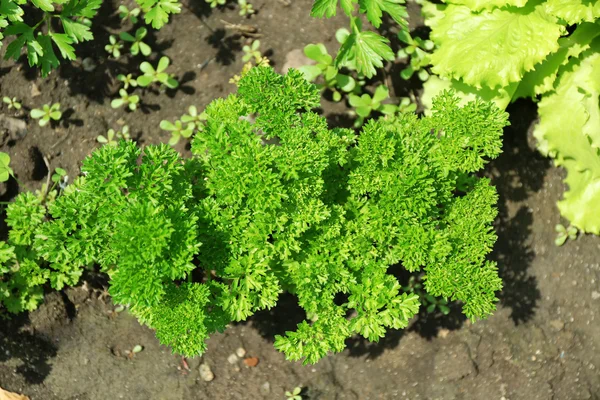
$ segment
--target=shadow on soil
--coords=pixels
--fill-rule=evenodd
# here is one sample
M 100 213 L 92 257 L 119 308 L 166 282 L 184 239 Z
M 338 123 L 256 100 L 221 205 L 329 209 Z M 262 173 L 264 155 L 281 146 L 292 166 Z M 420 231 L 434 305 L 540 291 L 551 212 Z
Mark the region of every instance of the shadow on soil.
M 499 204 L 499 215 L 495 226 L 498 237 L 492 256 L 497 263 L 504 287 L 499 296 L 502 306 L 512 309 L 511 318 L 515 324 L 527 322 L 534 316 L 537 303 L 541 296 L 535 277 L 529 274 L 528 269 L 535 255 L 529 244 L 533 217 L 529 207 L 520 203 L 526 200 L 531 194 L 540 191 L 543 185 L 544 178 L 551 166 L 550 160 L 541 156 L 528 142 L 528 132 L 537 117 L 537 106 L 531 101 L 519 100 L 508 108 L 511 126 L 505 129 L 503 154 L 491 164 L 489 170 L 493 172 L 492 182 L 496 186 L 500 196 Z
M 526 322 L 533 317 L 540 294 L 535 277 L 528 274 L 528 268 L 535 255 L 528 243 L 533 219 L 531 211 L 524 205 L 518 204 L 542 188 L 544 177 L 551 166 L 550 161 L 543 157 L 527 144 L 527 131 L 536 118 L 536 106 L 531 102 L 519 101 L 509 107 L 511 126 L 505 129 L 503 154 L 487 168 L 495 176 L 492 180 L 500 195 L 499 205 L 499 214 L 495 226 L 499 238 L 490 258 L 498 263 L 499 274 L 504 283 L 504 289 L 499 295 L 501 305 L 512 309 L 511 318 L 515 324 Z M 351 356 L 360 357 L 376 358 L 387 349 L 396 347 L 406 332 L 416 332 L 422 337 L 428 340 L 435 338 L 442 329 L 453 330 L 461 328 L 466 319 L 463 313 L 461 304 L 451 303 L 449 314 L 445 315 L 440 312 L 427 313 L 423 308 L 417 317 L 406 330 L 389 330 L 384 338 L 377 343 L 372 343 L 360 336 L 356 335 L 346 341 Z M 294 296 L 286 294 L 281 297 L 277 307 L 269 311 L 260 312 L 251 318 L 252 325 L 266 339 L 273 341 L 275 335 L 296 329 L 296 325 L 305 318 L 304 312 L 298 305 Z M 514 204 L 517 210 L 509 214 L 509 207 Z M 406 277 L 400 272 L 397 278 L 402 282 Z
M 41 384 L 50 372 L 52 367 L 49 362 L 51 358 L 55 357 L 57 353 L 57 348 L 53 345 L 51 341 L 28 331 L 22 328 L 29 325 L 29 320 L 28 316 L 23 314 L 2 322 L 0 329 L 0 363 L 16 358 L 23 362 L 16 369 L 16 373 L 23 376 L 27 383 L 32 384 Z M 19 331 L 18 335 L 14 334 Z

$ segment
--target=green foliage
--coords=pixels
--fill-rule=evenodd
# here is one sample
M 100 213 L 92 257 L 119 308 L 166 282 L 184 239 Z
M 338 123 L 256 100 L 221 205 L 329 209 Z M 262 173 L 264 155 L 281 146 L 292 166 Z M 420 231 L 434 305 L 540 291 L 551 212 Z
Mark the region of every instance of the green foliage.
M 349 95 L 349 104 L 356 109 L 356 112 L 359 117 L 355 123 L 355 126 L 358 127 L 362 125 L 365 118 L 368 118 L 372 112 L 376 111 L 386 115 L 392 114 L 397 111 L 397 106 L 390 104 L 382 104 L 381 102 L 389 97 L 389 92 L 386 86 L 381 85 L 376 88 L 372 97 L 366 93 L 361 96 L 353 94 Z
M 177 120 L 173 123 L 166 120 L 162 120 L 160 124 L 160 128 L 167 131 L 171 133 L 171 138 L 168 144 L 173 145 L 177 144 L 182 137 L 187 139 L 191 137 L 194 132 L 194 125 L 190 124 L 185 125 L 181 120 Z
M 133 36 L 127 32 L 120 32 L 120 38 L 125 41 L 131 43 L 130 53 L 135 56 L 141 52 L 143 55 L 147 57 L 151 54 L 152 50 L 150 46 L 143 42 L 143 40 L 147 35 L 147 29 L 143 27 L 137 29 L 134 36 Z
M 130 86 L 134 88 L 138 86 L 136 78 L 134 78 L 132 74 L 126 74 L 128 75 L 120 74 L 118 76 L 117 74 L 117 79 L 123 83 L 123 89 L 127 90 Z
M 37 66 L 41 68 L 42 75 L 46 76 L 59 65 L 59 60 L 55 50 L 58 50 L 62 58 L 72 60 L 76 58 L 73 45 L 82 42 L 93 39 L 90 27 L 86 22 L 95 16 L 103 0 L 42 0 L 32 1 L 30 5 L 40 10 L 42 16 L 40 20 L 32 26 L 25 23 L 24 12 L 21 7 L 26 2 L 21 0 L 3 0 L 0 6 L 0 29 L 3 29 L 0 37 L 16 36 L 6 47 L 5 59 L 12 58 L 16 60 L 21 56 L 21 50 L 25 48 L 30 66 Z M 55 20 L 59 22 L 55 25 L 60 27 L 63 32 L 55 31 L 51 22 Z
M 253 6 L 253 5 L 246 0 L 238 0 L 238 4 L 240 8 L 239 15 L 242 16 L 249 16 L 255 13 Z
M 22 104 L 20 103 L 16 97 L 11 98 L 6 96 L 4 96 L 3 99 L 3 103 L 7 104 L 7 106 L 9 110 L 13 108 L 16 110 L 20 110 L 22 108 Z
M 51 104 L 53 105 L 47 104 L 43 105 L 42 109 L 35 108 L 31 110 L 30 115 L 33 119 L 39 119 L 38 124 L 43 127 L 48 124 L 51 120 L 58 121 L 62 118 L 62 113 L 60 110 L 60 104 L 58 103 Z
M 0 182 L 4 182 L 8 181 L 9 177 L 14 175 L 13 171 L 10 167 L 10 157 L 7 153 L 1 152 L 0 153 Z
M 299 69 L 308 81 L 312 82 L 322 75 L 324 83 L 318 87 L 320 87 L 331 90 L 334 102 L 340 101 L 342 97 L 342 92 L 348 93 L 354 91 L 357 85 L 356 80 L 349 75 L 341 73 L 335 65 L 332 57 L 328 54 L 327 50 L 323 44 L 309 44 L 304 49 L 305 55 L 312 60 L 316 61 L 317 65 L 308 65 L 300 67 Z
M 262 58 L 262 55 L 259 49 L 260 47 L 260 41 L 258 40 L 253 40 L 251 44 L 249 45 L 244 45 L 242 49 L 244 53 L 244 55 L 242 59 L 244 62 L 247 62 L 254 58 L 255 62 L 259 63 Z
M 557 224 L 555 227 L 555 231 L 557 232 L 557 236 L 555 240 L 555 246 L 561 246 L 568 240 L 566 239 L 575 240 L 577 237 L 578 231 L 576 227 L 570 226 L 566 228 L 561 224 Z
M 48 210 L 53 204 L 56 198 L 56 190 L 46 188 L 37 196 L 31 193 L 21 193 L 6 209 L 6 223 L 10 230 L 7 242 L 0 242 L 0 306 L 4 306 L 8 312 L 15 313 L 34 310 L 43 299 L 43 286 L 49 283 L 50 287 L 56 290 L 60 290 L 66 285 L 72 285 L 76 284 L 81 274 L 81 263 L 74 267 L 58 263 L 50 266 L 34 245 L 36 241 L 46 239 L 37 236 L 42 226 L 46 221 Z M 78 186 L 74 185 L 72 191 Z
M 109 42 L 110 43 L 105 46 L 105 50 L 116 59 L 120 58 L 121 54 L 121 49 L 123 48 L 123 44 L 121 42 L 117 41 L 116 37 L 114 35 L 110 35 L 109 38 Z
M 205 2 L 210 4 L 211 8 L 215 8 L 220 5 L 225 5 L 226 1 L 227 0 L 205 0 Z
M 429 78 L 429 74 L 425 67 L 427 67 L 430 63 L 430 54 L 427 52 L 433 50 L 435 44 L 430 40 L 424 40 L 418 37 L 413 37 L 406 31 L 400 31 L 397 36 L 406 46 L 397 52 L 398 58 L 406 60 L 410 58 L 410 64 L 400 72 L 400 76 L 406 80 L 410 79 L 415 72 L 416 72 L 421 81 L 425 81 Z
M 472 0 L 449 0 L 447 5 L 433 5 L 427 2 L 424 6 L 426 21 L 432 28 L 431 37 L 437 47 L 431 57 L 432 71 L 442 76 L 425 83 L 425 105 L 440 90 L 452 88 L 466 98 L 477 95 L 487 100 L 492 100 L 502 108 L 520 97 L 542 98 L 539 104 L 540 121 L 534 132 L 541 152 L 553 157 L 558 165 L 566 168 L 568 189 L 558 205 L 562 215 L 576 228 L 584 232 L 600 234 L 600 217 L 596 205 L 600 199 L 600 187 L 596 183 L 600 175 L 600 157 L 597 152 L 600 145 L 600 111 L 598 98 L 600 94 L 600 2 L 584 0 L 498 0 L 491 2 Z
M 302 388 L 300 387 L 296 387 L 291 391 L 286 391 L 285 394 L 286 398 L 287 396 L 287 400 L 302 400 L 301 391 L 302 393 Z
M 137 80 L 138 85 L 142 87 L 146 87 L 156 82 L 161 84 L 171 89 L 178 88 L 178 83 L 176 79 L 164 71 L 169 67 L 170 61 L 168 57 L 164 56 L 159 61 L 156 69 L 148 62 L 145 61 L 140 64 L 140 69 L 143 74 L 138 77 Z
M 207 337 L 233 321 L 243 321 L 257 311 L 274 307 L 282 291 L 294 294 L 308 317 L 295 330 L 276 337 L 275 346 L 290 359 L 314 363 L 330 352 L 343 351 L 346 339 L 356 333 L 374 342 L 382 338 L 388 329 L 403 329 L 419 309 L 419 296 L 403 290 L 392 272 L 395 267 L 424 273 L 425 289 L 432 296 L 461 301 L 468 318 L 483 318 L 492 313 L 501 284 L 495 265 L 485 259 L 496 239 L 491 224 L 496 215 L 497 195 L 489 180 L 475 176 L 488 159 L 499 155 L 502 130 L 508 118 L 492 104 L 476 101 L 459 108 L 459 100 L 446 92 L 435 100 L 432 116 L 421 119 L 410 113 L 369 120 L 359 134 L 347 129 L 329 129 L 325 119 L 312 110 L 319 105 L 319 90 L 294 69 L 283 77 L 266 67 L 252 69 L 240 79 L 238 93 L 212 102 L 205 111 L 206 125 L 192 140 L 192 158 L 184 159 L 167 145 L 145 147 L 143 152 L 132 142 L 120 141 L 117 146 L 101 146 L 83 164 L 81 177 L 48 207 L 49 217 L 34 204 L 37 215 L 10 212 L 10 246 L 29 246 L 44 271 L 62 271 L 73 283 L 81 266 L 96 262 L 111 278 L 110 293 L 116 303 L 127 304 L 138 319 L 154 329 L 160 341 L 186 357 L 203 353 Z M 22 193 L 16 202 L 38 198 Z M 339 294 L 346 294 L 346 303 L 335 301 Z M 23 231 L 18 223 L 36 226 Z
M 14 36 L 13 40 L 5 47 L 5 59 L 19 59 L 24 48 L 30 66 L 38 66 L 41 70 L 42 76 L 46 76 L 60 65 L 59 57 L 57 51 L 64 60 L 76 60 L 74 45 L 83 42 L 92 40 L 91 21 L 95 16 L 103 0 L 33 0 L 29 3 L 25 0 L 1 0 L 0 5 L 0 48 L 5 38 Z M 136 0 L 144 14 L 144 21 L 155 29 L 159 29 L 167 23 L 170 15 L 180 13 L 182 5 L 176 0 Z M 140 13 L 138 7 L 130 11 L 122 5 L 119 9 L 119 14 L 122 19 L 129 19 L 135 24 Z M 42 15 L 33 25 L 29 25 L 31 18 L 25 18 L 25 12 L 22 7 L 27 5 L 35 9 L 28 12 L 35 17 Z M 106 50 L 118 59 L 118 44 L 111 41 Z M 141 52 L 145 55 L 146 47 L 139 45 Z
M 389 45 L 389 41 L 377 33 L 369 31 L 363 31 L 361 20 L 354 15 L 355 3 L 359 5 L 358 9 L 360 13 L 364 13 L 369 21 L 374 27 L 379 28 L 382 22 L 382 17 L 385 13 L 400 25 L 402 29 L 407 29 L 406 19 L 408 15 L 404 6 L 405 0 L 339 0 L 342 10 L 350 19 L 351 31 L 341 48 L 335 60 L 336 67 L 354 65 L 358 72 L 368 77 L 372 77 L 376 72 L 376 68 L 381 68 L 384 61 L 394 60 L 394 55 Z M 330 18 L 336 14 L 338 0 L 315 0 L 310 14 L 316 17 L 325 17 Z
M 119 94 L 120 98 L 113 99 L 111 102 L 111 107 L 116 109 L 124 105 L 128 107 L 130 111 L 135 111 L 140 101 L 139 96 L 137 95 L 130 95 L 126 89 L 120 89 Z
M 112 129 L 109 129 L 106 136 L 100 135 L 97 137 L 97 141 L 102 144 L 105 144 L 111 146 L 115 146 L 118 144 L 118 140 L 122 139 L 123 140 L 131 140 L 129 128 L 126 124 L 120 131 L 116 131 Z
M 140 15 L 140 10 L 139 8 L 135 8 L 131 10 L 130 10 L 124 5 L 120 5 L 118 9 L 119 11 L 119 17 L 124 21 L 129 20 L 133 25 L 137 24 L 139 15 Z

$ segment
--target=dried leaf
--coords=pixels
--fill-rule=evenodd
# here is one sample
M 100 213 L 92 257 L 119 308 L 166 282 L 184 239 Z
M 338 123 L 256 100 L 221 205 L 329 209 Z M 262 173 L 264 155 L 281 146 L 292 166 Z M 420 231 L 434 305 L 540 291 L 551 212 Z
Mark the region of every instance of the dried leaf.
M 1 388 L 0 389 L 0 400 L 30 400 L 29 397 L 11 392 L 6 391 Z

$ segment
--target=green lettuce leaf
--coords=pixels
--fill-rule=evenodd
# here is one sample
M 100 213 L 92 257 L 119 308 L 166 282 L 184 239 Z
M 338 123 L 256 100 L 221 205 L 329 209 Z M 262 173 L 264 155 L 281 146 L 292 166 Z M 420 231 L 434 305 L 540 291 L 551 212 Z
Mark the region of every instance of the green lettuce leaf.
M 540 150 L 555 157 L 556 164 L 566 168 L 568 174 L 565 182 L 569 186 L 558 206 L 562 215 L 569 219 L 572 225 L 585 232 L 600 234 L 600 214 L 597 206 L 600 202 L 600 113 L 599 105 L 600 87 L 600 54 L 589 50 L 580 61 L 576 59 L 567 65 L 562 73 L 554 93 L 546 96 L 539 104 L 540 122 L 533 133 L 540 142 Z
M 543 60 L 550 54 L 558 50 L 558 39 L 566 29 L 556 22 L 556 18 L 548 14 L 542 6 L 505 10 L 498 9 L 474 15 L 468 7 L 451 5 L 446 8 L 446 17 L 438 21 L 432 29 L 431 37 L 438 47 L 431 57 L 433 72 L 447 78 L 462 79 L 465 83 L 479 88 L 487 86 L 493 89 L 499 86 L 506 86 L 510 83 L 520 81 L 526 71 L 533 70 L 535 65 Z

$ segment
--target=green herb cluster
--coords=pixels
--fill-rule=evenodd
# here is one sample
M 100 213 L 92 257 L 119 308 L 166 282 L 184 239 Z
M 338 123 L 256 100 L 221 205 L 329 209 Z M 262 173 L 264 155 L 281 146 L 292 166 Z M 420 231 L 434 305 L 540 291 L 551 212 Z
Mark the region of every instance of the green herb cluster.
M 77 59 L 73 45 L 94 39 L 91 29 L 92 21 L 102 4 L 102 0 L 1 0 L 0 5 L 0 47 L 5 37 L 16 37 L 6 46 L 5 59 L 20 59 L 22 49 L 26 49 L 29 65 L 41 67 L 42 76 L 47 76 L 51 71 L 59 66 L 60 62 L 56 50 L 63 59 L 72 60 Z M 144 14 L 144 20 L 146 24 L 151 24 L 153 28 L 159 29 L 167 23 L 170 15 L 181 12 L 181 4 L 176 0 L 136 0 Z M 26 24 L 24 17 L 27 9 L 28 14 L 35 15 L 36 11 L 41 12 L 41 18 L 32 25 Z M 111 38 L 111 43 L 106 49 L 117 58 L 120 53 L 120 48 L 115 38 Z M 139 14 L 139 10 L 133 15 L 123 6 L 120 10 L 123 19 L 132 18 Z
M 368 121 L 358 136 L 353 130 L 328 128 L 326 120 L 312 110 L 319 105 L 319 90 L 294 69 L 282 77 L 266 67 L 256 67 L 241 78 L 238 93 L 211 103 L 207 108 L 205 126 L 192 140 L 193 157 L 185 159 L 167 145 L 138 148 L 131 140 L 98 149 L 83 164 L 81 177 L 45 209 L 29 194 L 21 194 L 9 208 L 10 236 L 1 267 L 14 272 L 1 280 L 4 286 L 19 278 L 24 288 L 35 287 L 35 302 L 41 295 L 40 286 L 48 276 L 55 287 L 76 282 L 82 266 L 96 263 L 111 276 L 110 293 L 116 303 L 125 304 L 143 322 L 154 329 L 159 340 L 187 357 L 203 353 L 207 337 L 233 321 L 243 321 L 259 310 L 275 307 L 281 292 L 293 293 L 308 316 L 296 329 L 276 338 L 275 346 L 290 359 L 314 363 L 329 352 L 343 351 L 345 339 L 356 333 L 374 342 L 390 329 L 402 329 L 419 310 L 419 295 L 404 291 L 392 273 L 395 267 L 424 272 L 424 289 L 433 296 L 462 301 L 464 314 L 473 319 L 486 317 L 495 309 L 496 293 L 502 286 L 494 263 L 485 260 L 496 238 L 491 225 L 496 213 L 497 195 L 489 180 L 473 174 L 499 154 L 502 130 L 508 117 L 492 104 L 476 101 L 459 108 L 457 99 L 447 92 L 435 99 L 432 116 L 420 119 L 413 114 L 395 115 Z M 21 309 L 34 307 L 24 298 Z
M 562 215 L 568 219 L 573 227 L 584 232 L 600 234 L 600 216 L 597 205 L 600 200 L 600 188 L 597 184 L 600 174 L 600 157 L 597 150 L 600 145 L 600 2 L 584 0 L 503 0 L 488 1 L 468 0 L 447 0 L 444 5 L 422 0 L 426 24 L 431 27 L 431 38 L 437 47 L 430 58 L 433 72 L 439 75 L 425 84 L 424 104 L 441 90 L 452 88 L 466 98 L 477 96 L 494 101 L 502 108 L 520 98 L 532 98 L 538 100 L 540 121 L 534 131 L 541 152 L 554 158 L 557 165 L 564 167 L 569 172 L 565 182 L 568 188 L 558 206 Z

